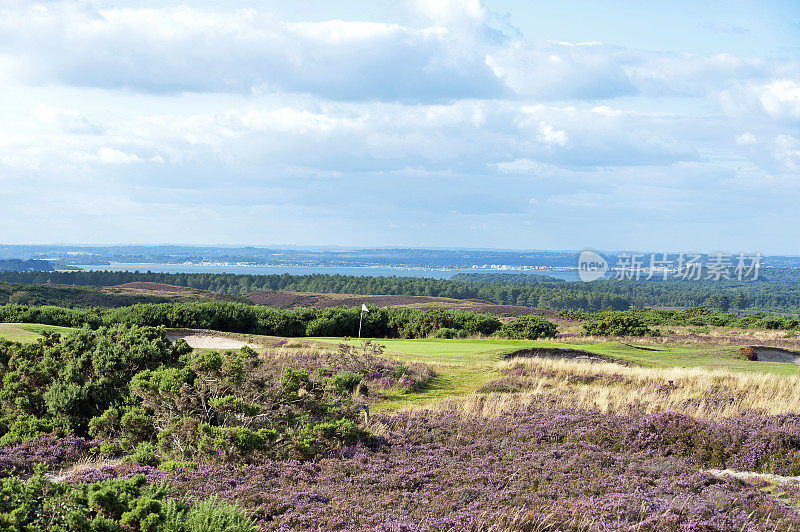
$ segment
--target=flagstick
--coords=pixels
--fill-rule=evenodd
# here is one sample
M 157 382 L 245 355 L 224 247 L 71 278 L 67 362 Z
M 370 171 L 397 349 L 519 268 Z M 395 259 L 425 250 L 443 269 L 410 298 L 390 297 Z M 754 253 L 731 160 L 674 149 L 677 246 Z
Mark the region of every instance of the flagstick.
M 358 339 L 359 345 L 361 342 L 361 334 L 363 315 L 363 306 L 360 314 L 359 329 L 358 335 Z

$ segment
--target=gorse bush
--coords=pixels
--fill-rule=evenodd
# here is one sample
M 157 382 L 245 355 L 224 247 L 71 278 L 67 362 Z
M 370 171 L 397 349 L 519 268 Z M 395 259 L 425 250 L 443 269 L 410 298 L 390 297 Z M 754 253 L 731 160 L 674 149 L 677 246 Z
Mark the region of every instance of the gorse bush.
M 91 419 L 100 416 L 110 408 L 121 406 L 129 396 L 129 383 L 138 372 L 177 361 L 178 356 L 163 330 L 135 327 L 113 327 L 96 330 L 82 329 L 63 338 L 56 334 L 45 334 L 43 339 L 35 344 L 21 345 L 0 341 L 0 375 L 2 382 L 0 393 L 2 442 L 6 444 L 22 441 L 40 432 L 48 432 L 47 427 L 66 433 L 88 434 Z M 120 417 L 120 412 L 112 410 L 95 422 L 95 431 L 99 435 L 114 416 Z
M 500 336 L 513 339 L 529 339 L 533 340 L 541 338 L 552 338 L 556 336 L 557 328 L 555 324 L 535 315 L 526 315 L 505 324 L 501 327 L 498 333 Z
M 467 335 L 465 331 L 457 329 L 447 327 L 443 327 L 435 331 L 434 338 L 447 339 L 462 338 L 466 338 Z
M 707 327 L 712 326 L 723 327 L 794 330 L 800 327 L 800 321 L 797 317 L 784 315 L 769 315 L 753 314 L 741 316 L 732 313 L 712 311 L 703 306 L 676 310 L 652 309 L 632 309 L 625 311 L 615 311 L 607 309 L 593 313 L 577 311 L 563 311 L 559 313 L 560 317 L 576 320 L 600 320 L 612 316 L 624 316 L 637 319 L 649 326 L 658 325 Z
M 241 509 L 213 495 L 207 500 L 200 502 L 189 508 L 184 504 L 175 500 L 171 500 L 166 503 L 164 510 L 164 522 L 159 528 L 159 532 L 254 532 L 258 529 L 251 518 L 244 514 Z
M 144 475 L 138 474 L 129 479 L 114 479 L 91 483 L 68 484 L 47 482 L 41 469 L 26 482 L 14 477 L 0 479 L 0 531 L 45 530 L 63 532 L 81 531 L 114 532 L 138 531 L 145 532 L 207 532 L 216 531 L 239 532 L 254 532 L 258 530 L 251 519 L 238 507 L 215 497 L 192 505 L 175 498 L 174 490 L 162 484 L 148 484 Z
M 335 375 L 332 380 L 333 387 L 337 390 L 343 392 L 353 392 L 357 386 L 363 381 L 363 375 L 346 370 L 343 370 Z
M 115 326 L 94 331 L 86 328 L 63 337 L 47 333 L 42 340 L 29 346 L 0 341 L 0 443 L 8 446 L 49 434 L 74 434 L 102 439 L 95 452 L 103 456 L 127 453 L 129 461 L 145 465 L 156 465 L 163 460 L 248 459 L 256 455 L 305 459 L 370 438 L 357 424 L 358 411 L 349 395 L 367 374 L 374 376 L 376 370 L 394 375 L 396 365 L 367 352 L 337 357 L 343 368 L 329 362 L 327 371 L 310 374 L 303 364 L 315 369 L 327 366 L 300 359 L 293 361 L 294 367 L 287 367 L 287 360 L 263 360 L 251 348 L 239 351 L 187 353 L 183 344 L 171 345 L 163 328 Z M 406 373 L 394 378 L 406 379 Z
M 616 313 L 612 314 L 607 314 L 595 319 L 589 321 L 583 324 L 584 332 L 586 335 L 597 336 L 649 336 L 658 335 L 657 331 L 651 330 L 640 320 L 633 316 Z
M 115 325 L 207 329 L 232 332 L 292 337 L 313 336 L 343 337 L 356 335 L 359 327 L 360 308 L 300 309 L 281 309 L 228 302 L 190 303 L 139 304 L 113 309 L 72 309 L 56 307 L 32 307 L 11 304 L 0 306 L 0 322 L 40 323 L 50 325 L 96 328 Z M 362 336 L 382 338 L 419 338 L 431 336 L 441 328 L 453 329 L 464 335 L 491 335 L 502 325 L 495 316 L 460 310 L 440 309 L 425 311 L 403 308 L 374 308 L 363 317 Z

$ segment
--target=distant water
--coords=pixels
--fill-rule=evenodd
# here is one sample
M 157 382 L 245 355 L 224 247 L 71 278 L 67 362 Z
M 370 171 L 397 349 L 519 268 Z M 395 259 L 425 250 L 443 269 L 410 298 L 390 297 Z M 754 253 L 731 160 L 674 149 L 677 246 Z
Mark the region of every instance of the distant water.
M 163 273 L 224 273 L 258 275 L 279 274 L 286 273 L 296 275 L 323 274 L 331 275 L 370 276 L 424 277 L 440 279 L 448 279 L 459 273 L 525 273 L 546 275 L 570 281 L 578 280 L 577 271 L 547 270 L 530 270 L 526 271 L 470 268 L 466 269 L 441 269 L 370 267 L 277 266 L 259 266 L 216 264 L 175 264 L 153 263 L 115 263 L 110 265 L 82 265 L 78 267 L 89 270 L 132 271 Z

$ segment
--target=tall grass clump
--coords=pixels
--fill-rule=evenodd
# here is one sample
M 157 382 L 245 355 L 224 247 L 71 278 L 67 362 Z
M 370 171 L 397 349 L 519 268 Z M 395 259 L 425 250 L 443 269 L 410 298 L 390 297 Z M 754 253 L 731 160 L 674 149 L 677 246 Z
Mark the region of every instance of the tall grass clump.
M 542 358 L 518 358 L 500 362 L 496 365 L 502 377 L 487 384 L 476 394 L 451 401 L 463 412 L 492 417 L 547 399 L 554 407 L 596 409 L 605 413 L 644 413 L 677 412 L 701 419 L 726 418 L 747 414 L 772 415 L 794 414 L 800 412 L 800 376 L 782 376 L 770 374 L 744 373 L 696 368 L 652 368 L 625 366 L 613 363 L 590 363 Z

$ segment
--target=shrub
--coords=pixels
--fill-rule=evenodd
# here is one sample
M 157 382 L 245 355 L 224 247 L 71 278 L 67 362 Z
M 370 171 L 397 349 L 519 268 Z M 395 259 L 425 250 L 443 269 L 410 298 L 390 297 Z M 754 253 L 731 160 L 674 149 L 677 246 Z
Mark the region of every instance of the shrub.
M 466 331 L 447 327 L 443 327 L 435 331 L 434 338 L 446 339 L 461 338 L 466 338 L 467 336 Z
M 239 507 L 213 496 L 206 500 L 198 503 L 189 509 L 186 504 L 180 501 L 170 501 L 166 503 L 164 510 L 164 522 L 159 529 L 163 532 L 256 532 L 258 529 L 251 518 L 244 513 Z
M 336 374 L 333 378 L 331 382 L 334 389 L 342 393 L 352 393 L 358 385 L 358 384 L 362 382 L 363 376 L 360 374 L 347 370 L 343 370 Z
M 141 442 L 136 448 L 132 454 L 128 456 L 128 459 L 133 462 L 143 465 L 152 466 L 157 466 L 160 462 L 155 445 L 150 442 Z
M 550 338 L 555 337 L 557 330 L 556 325 L 536 315 L 526 315 L 505 324 L 500 328 L 499 335 L 504 337 L 514 339 L 529 339 L 533 340 L 541 338 Z
M 583 324 L 585 335 L 596 336 L 655 336 L 659 334 L 658 332 L 650 329 L 639 319 L 633 316 L 615 313 L 605 315 L 598 319 L 593 320 Z

